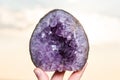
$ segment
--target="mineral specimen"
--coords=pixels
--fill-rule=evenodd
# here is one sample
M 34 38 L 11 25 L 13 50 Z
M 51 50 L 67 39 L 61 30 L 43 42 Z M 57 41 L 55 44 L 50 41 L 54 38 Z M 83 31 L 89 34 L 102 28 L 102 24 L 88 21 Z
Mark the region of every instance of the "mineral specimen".
M 76 18 L 74 17 L 69 13 L 63 10 L 59 9 L 56 9 L 51 11 L 42 18 L 39 22 L 34 30 L 30 40 L 30 50 L 31 58 L 35 66 L 40 68 L 46 71 L 57 71 L 61 72 L 66 70 L 71 71 L 76 71 L 82 69 L 86 62 L 88 57 L 89 46 L 87 37 L 85 32 L 82 26 Z

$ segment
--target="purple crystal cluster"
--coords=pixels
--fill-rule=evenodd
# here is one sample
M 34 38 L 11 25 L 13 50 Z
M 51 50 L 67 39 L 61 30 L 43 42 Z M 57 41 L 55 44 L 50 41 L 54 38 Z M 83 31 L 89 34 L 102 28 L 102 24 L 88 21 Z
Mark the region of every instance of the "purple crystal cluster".
M 39 22 L 34 30 L 30 40 L 30 52 L 32 60 L 35 66 L 40 68 L 46 71 L 57 71 L 61 72 L 67 70 L 72 71 L 76 71 L 82 69 L 86 62 L 88 57 L 89 46 L 87 37 L 83 28 L 76 18 L 72 16 L 72 15 L 67 12 L 63 10 L 57 9 L 51 11 L 42 18 Z

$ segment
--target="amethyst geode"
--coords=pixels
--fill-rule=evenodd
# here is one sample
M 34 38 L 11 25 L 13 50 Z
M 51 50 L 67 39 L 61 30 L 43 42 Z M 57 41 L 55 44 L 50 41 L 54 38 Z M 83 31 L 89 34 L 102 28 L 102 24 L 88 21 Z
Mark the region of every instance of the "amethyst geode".
M 35 66 L 40 68 L 46 71 L 59 71 L 59 72 L 67 70 L 72 71 L 76 71 L 82 69 L 86 62 L 88 57 L 89 46 L 87 37 L 85 32 L 82 26 L 77 19 L 67 12 L 63 10 L 57 9 L 51 11 L 42 18 L 39 22 L 34 30 L 30 40 L 30 52 L 32 60 Z

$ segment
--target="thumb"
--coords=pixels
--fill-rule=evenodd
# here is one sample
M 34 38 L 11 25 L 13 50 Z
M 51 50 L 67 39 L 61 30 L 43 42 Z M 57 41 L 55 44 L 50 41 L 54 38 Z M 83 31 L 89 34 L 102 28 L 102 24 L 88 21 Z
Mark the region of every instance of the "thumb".
M 35 74 L 38 80 L 49 80 L 48 76 L 44 71 L 39 68 L 35 68 L 34 71 Z

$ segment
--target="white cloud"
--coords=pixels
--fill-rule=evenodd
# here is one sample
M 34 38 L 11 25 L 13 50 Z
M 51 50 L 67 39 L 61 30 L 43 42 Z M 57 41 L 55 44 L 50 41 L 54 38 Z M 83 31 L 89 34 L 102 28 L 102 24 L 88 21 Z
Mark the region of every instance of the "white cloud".
M 8 8 L 2 7 L 0 7 L 0 28 L 5 28 L 3 29 L 8 28 L 14 28 L 18 29 L 16 28 L 20 29 L 33 26 L 33 25 L 38 24 L 35 22 L 39 21 L 40 18 L 44 15 L 45 9 L 44 9 L 39 6 L 35 7 L 37 8 L 31 9 L 26 9 L 28 8 L 16 11 Z
M 119 42 L 120 38 L 120 34 L 119 36 L 120 32 L 120 19 L 115 17 L 106 16 L 97 14 L 91 14 L 93 15 L 84 16 L 84 14 L 82 19 L 81 17 L 81 20 L 84 26 L 85 26 L 86 32 L 87 32 L 91 42 L 92 43 L 94 44 L 104 42 Z
M 95 14 L 91 13 L 92 14 L 88 13 L 87 13 L 72 9 L 73 10 L 67 9 L 65 10 L 69 11 L 72 14 L 78 19 L 79 19 L 81 23 L 85 29 L 85 30 L 88 35 L 88 37 L 90 41 L 90 43 L 94 44 L 102 42 L 106 42 L 115 41 L 119 42 L 120 38 L 119 33 L 120 35 L 120 19 L 116 17 L 112 17 L 99 14 L 93 13 Z M 7 29 L 16 29 L 20 30 L 20 29 L 24 30 L 28 28 L 32 27 L 32 28 L 36 26 L 36 25 L 40 19 L 40 18 L 44 16 L 44 14 L 45 14 L 51 9 L 42 8 L 39 6 L 37 6 L 33 9 L 23 9 L 19 11 L 15 11 L 8 8 L 2 7 L 0 7 L 0 28 Z

